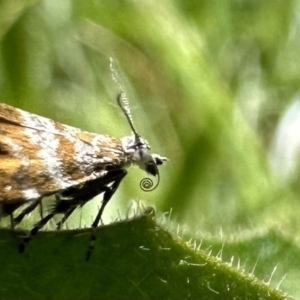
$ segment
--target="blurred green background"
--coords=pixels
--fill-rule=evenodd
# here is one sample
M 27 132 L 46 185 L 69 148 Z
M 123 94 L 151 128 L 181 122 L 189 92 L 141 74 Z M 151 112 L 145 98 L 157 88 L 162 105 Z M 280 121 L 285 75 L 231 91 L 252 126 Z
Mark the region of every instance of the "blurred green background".
M 140 191 L 139 182 L 145 175 L 140 170 L 132 169 L 106 210 L 104 220 L 108 222 L 126 214 L 132 199 L 155 206 L 159 214 L 172 211 L 171 219 L 175 227 L 179 224 L 179 234 L 184 237 L 192 237 L 209 249 L 215 256 L 222 247 L 224 260 L 230 261 L 233 255 L 250 272 L 257 261 L 255 275 L 276 287 L 281 282 L 280 288 L 293 295 L 300 297 L 299 279 L 300 255 L 300 209 L 298 160 L 300 124 L 299 94 L 300 80 L 299 55 L 300 51 L 299 18 L 300 1 L 211 0 L 121 1 L 65 1 L 52 0 L 42 1 L 0 0 L 0 101 L 88 131 L 121 137 L 131 132 L 115 101 L 118 89 L 110 74 L 109 57 L 114 58 L 128 94 L 137 131 L 150 142 L 153 152 L 169 157 L 169 163 L 160 169 L 161 184 L 152 194 Z M 81 212 L 83 225 L 90 225 L 101 198 L 88 204 Z M 76 223 L 71 220 L 69 227 L 76 227 Z M 276 265 L 277 271 L 271 276 Z

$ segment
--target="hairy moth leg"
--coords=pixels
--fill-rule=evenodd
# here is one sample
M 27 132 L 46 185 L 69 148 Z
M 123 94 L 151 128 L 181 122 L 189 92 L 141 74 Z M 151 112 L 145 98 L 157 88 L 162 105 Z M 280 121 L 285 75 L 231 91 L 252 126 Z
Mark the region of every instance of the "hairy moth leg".
M 11 229 L 14 229 L 15 226 L 14 221 L 14 214 L 13 216 L 14 211 L 24 204 L 26 203 L 0 203 L 0 217 L 1 219 L 6 217 L 9 216 L 10 218 L 10 225 Z
M 56 213 L 54 211 L 53 213 L 49 213 L 46 217 L 42 218 L 39 222 L 37 222 L 27 235 L 24 237 L 22 242 L 19 246 L 19 253 L 23 253 L 25 250 L 27 244 L 28 244 L 32 237 L 36 235 L 39 230 L 40 229 L 46 225 L 49 220 L 53 218 Z
M 119 170 L 115 170 L 116 174 L 114 175 L 115 179 L 112 181 L 113 183 L 111 186 L 107 186 L 107 190 L 104 193 L 102 203 L 99 211 L 91 227 L 92 227 L 92 232 L 90 242 L 86 256 L 86 261 L 88 261 L 94 249 L 96 241 L 96 234 L 95 230 L 97 227 L 101 219 L 101 217 L 105 208 L 107 204 L 114 194 L 118 188 L 121 182 L 127 174 L 126 170 L 121 169 Z
M 17 217 L 13 218 L 13 227 L 14 227 L 21 222 L 26 215 L 30 213 L 39 205 L 40 217 L 43 218 L 43 211 L 42 204 L 41 202 L 42 198 L 37 198 L 39 199 L 36 199 L 23 210 Z
M 65 221 L 66 220 L 65 216 L 67 215 L 67 218 L 74 211 L 77 206 L 79 206 L 79 202 L 77 198 L 66 200 L 61 199 L 59 196 L 55 196 L 57 201 L 54 207 L 50 210 L 49 214 L 44 217 L 38 222 L 33 226 L 33 227 L 23 239 L 19 246 L 19 252 L 22 253 L 24 252 L 27 245 L 33 237 L 37 234 L 39 230 L 45 226 L 55 215 L 60 214 L 64 214 Z M 89 199 L 90 201 L 93 197 Z
M 18 225 L 23 219 L 26 215 L 30 213 L 39 205 L 40 207 L 40 212 L 42 207 L 42 203 L 41 202 L 42 198 L 38 198 L 34 200 L 33 199 L 29 205 L 26 201 L 25 201 L 18 203 L 4 203 L 0 204 L 1 217 L 5 217 L 8 216 L 10 217 L 10 221 L 11 229 L 14 229 L 16 225 Z M 17 216 L 18 217 L 14 217 L 14 211 L 26 204 L 28 204 Z M 42 213 L 41 216 L 42 218 Z
M 56 225 L 56 229 L 59 230 L 61 229 L 63 225 L 69 217 L 74 211 L 77 207 L 75 206 L 71 208 L 65 213 L 64 214 L 62 218 Z
M 34 225 L 32 229 L 29 232 L 23 239 L 19 246 L 19 252 L 22 253 L 24 252 L 26 247 L 29 242 L 38 232 L 42 228 L 57 214 L 64 214 L 62 219 L 57 226 L 61 227 L 67 219 L 77 207 L 81 207 L 96 196 L 102 193 L 108 193 L 107 195 L 110 195 L 109 199 L 105 201 L 107 203 L 119 185 L 121 181 L 127 173 L 126 171 L 121 169 L 122 170 L 110 170 L 104 177 L 88 182 L 83 186 L 79 190 L 73 187 L 66 191 L 61 194 L 61 196 L 56 196 L 57 201 L 55 205 L 48 215 L 47 215 Z M 111 195 L 109 192 L 119 179 L 119 182 Z M 100 220 L 102 214 L 104 209 L 103 203 L 99 212 L 101 212 L 99 219 Z M 112 187 L 107 186 L 113 182 Z

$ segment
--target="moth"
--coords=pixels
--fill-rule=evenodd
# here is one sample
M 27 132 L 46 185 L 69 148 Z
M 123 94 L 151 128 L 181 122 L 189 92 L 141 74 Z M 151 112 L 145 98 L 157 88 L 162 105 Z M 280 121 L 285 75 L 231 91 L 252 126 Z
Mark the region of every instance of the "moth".
M 113 79 L 119 85 L 120 91 L 117 97 L 117 103 L 127 120 L 132 131 L 131 135 L 119 138 L 83 131 L 77 128 L 62 124 L 47 118 L 24 111 L 0 102 L 0 216 L 10 215 L 13 226 L 19 223 L 24 217 L 38 206 L 44 197 L 54 195 L 55 203 L 47 215 L 41 218 L 24 238 L 19 248 L 19 252 L 24 252 L 26 246 L 32 237 L 51 219 L 57 214 L 63 214 L 62 218 L 57 225 L 57 229 L 61 228 L 64 223 L 75 209 L 82 206 L 99 194 L 103 194 L 102 203 L 95 219 L 91 226 L 94 230 L 98 226 L 105 207 L 116 191 L 127 173 L 127 168 L 132 165 L 136 165 L 147 173 L 158 177 L 157 183 L 154 187 L 151 178 L 144 178 L 140 184 L 141 188 L 146 191 L 155 189 L 160 181 L 158 166 L 163 165 L 168 159 L 160 155 L 151 153 L 149 143 L 139 135 L 134 127 L 127 96 L 111 60 L 110 67 Z M 96 238 L 93 229 L 91 238 L 91 243 L 85 259 L 89 259 Z M 14 210 L 26 204 L 28 205 L 17 216 L 13 216 Z

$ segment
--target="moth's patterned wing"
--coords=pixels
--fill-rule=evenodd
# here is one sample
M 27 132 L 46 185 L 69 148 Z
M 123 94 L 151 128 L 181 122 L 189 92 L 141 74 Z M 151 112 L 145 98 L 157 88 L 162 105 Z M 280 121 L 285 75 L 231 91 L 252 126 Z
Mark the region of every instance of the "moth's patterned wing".
M 107 168 L 122 167 L 126 164 L 126 157 L 120 140 L 112 137 L 86 132 L 76 128 L 58 123 L 50 119 L 29 113 L 0 103 L 0 202 L 16 202 L 30 200 L 53 194 L 88 181 L 103 177 L 107 172 Z

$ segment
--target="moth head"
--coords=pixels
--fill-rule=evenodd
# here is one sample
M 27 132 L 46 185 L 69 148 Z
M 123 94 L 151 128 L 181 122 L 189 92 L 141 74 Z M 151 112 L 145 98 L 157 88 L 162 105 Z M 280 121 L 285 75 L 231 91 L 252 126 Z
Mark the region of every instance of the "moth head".
M 166 157 L 161 156 L 158 154 L 151 153 L 150 147 L 147 141 L 135 134 L 122 138 L 123 147 L 126 153 L 131 154 L 131 162 L 138 166 L 141 169 L 145 171 L 149 174 L 153 176 L 158 176 L 158 181 L 156 185 L 152 188 L 153 184 L 152 180 L 148 178 L 143 179 L 141 183 L 141 188 L 146 191 L 147 190 L 152 190 L 156 188 L 159 183 L 159 172 L 158 167 L 168 160 Z
M 161 165 L 168 160 L 167 158 L 151 152 L 150 146 L 146 140 L 139 137 L 137 139 L 134 133 L 133 135 L 122 138 L 122 144 L 124 149 L 126 153 L 131 154 L 131 161 L 135 164 L 141 169 L 145 171 L 149 174 L 154 176 L 159 175 L 159 172 L 157 166 Z

